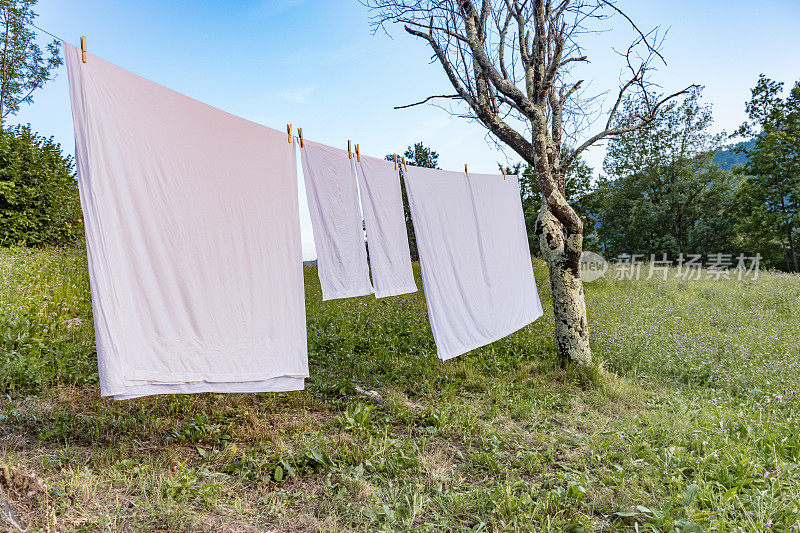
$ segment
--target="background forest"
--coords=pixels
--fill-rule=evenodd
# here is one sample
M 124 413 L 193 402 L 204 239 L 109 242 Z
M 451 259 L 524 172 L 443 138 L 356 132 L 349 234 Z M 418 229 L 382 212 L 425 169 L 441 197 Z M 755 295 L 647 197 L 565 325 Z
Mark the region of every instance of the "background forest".
M 602 170 L 592 169 L 580 156 L 567 171 L 566 198 L 585 222 L 585 249 L 596 251 L 608 259 L 636 256 L 646 260 L 676 259 L 696 254 L 760 255 L 762 267 L 798 273 L 798 247 L 800 184 L 800 81 L 785 95 L 784 84 L 761 75 L 753 88 L 751 100 L 744 104 L 749 118 L 734 134 L 713 133 L 712 105 L 702 100 L 702 88 L 694 88 L 683 101 L 670 101 L 648 126 L 613 138 L 608 143 Z M 4 127 L 0 135 L 0 246 L 82 244 L 82 225 L 73 161 L 54 140 L 35 134 L 29 126 Z M 507 173 L 520 174 L 521 192 L 532 253 L 539 252 L 534 226 L 541 202 L 535 170 L 529 165 L 500 166 Z M 437 168 L 438 152 L 418 142 L 403 152 L 408 164 Z M 617 120 L 622 125 L 641 112 L 633 101 L 626 101 Z M 412 259 L 418 260 L 412 222 L 404 193 Z
M 752 91 L 752 99 L 745 104 L 750 120 L 732 135 L 712 133 L 712 106 L 702 100 L 702 90 L 698 87 L 682 102 L 669 102 L 661 115 L 647 127 L 617 137 L 609 142 L 602 170 L 595 179 L 595 171 L 579 158 L 570 169 L 567 180 L 567 200 L 574 205 L 586 224 L 586 248 L 600 253 L 608 259 L 637 254 L 648 260 L 653 256 L 660 261 L 665 253 L 672 260 L 693 254 L 762 255 L 762 266 L 797 273 L 798 199 L 800 183 L 800 82 L 796 83 L 786 98 L 780 97 L 784 85 L 761 75 Z M 536 250 L 533 225 L 541 204 L 535 173 L 531 167 L 518 165 L 505 171 L 521 174 L 522 194 L 532 251 Z M 619 121 L 624 122 L 639 111 L 629 103 Z

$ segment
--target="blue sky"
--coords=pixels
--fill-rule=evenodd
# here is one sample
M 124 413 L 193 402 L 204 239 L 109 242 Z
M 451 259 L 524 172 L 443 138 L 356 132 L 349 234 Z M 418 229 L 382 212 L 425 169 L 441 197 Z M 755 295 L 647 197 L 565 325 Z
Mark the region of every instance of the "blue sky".
M 369 12 L 355 0 L 241 0 L 215 1 L 161 0 L 39 0 L 37 25 L 74 43 L 86 34 L 90 52 L 168 87 L 245 118 L 282 130 L 288 121 L 303 128 L 306 138 L 344 148 L 348 139 L 360 143 L 363 153 L 379 157 L 402 149 L 419 140 L 439 151 L 441 167 L 459 169 L 467 162 L 473 172 L 495 172 L 498 161 L 517 161 L 513 154 L 504 155 L 485 140 L 485 132 L 479 126 L 428 105 L 400 111 L 392 108 L 430 95 L 450 93 L 440 66 L 428 63 L 430 52 L 424 45 L 396 27 L 391 37 L 370 32 Z M 731 131 L 744 120 L 744 104 L 759 72 L 790 85 L 800 78 L 800 39 L 796 34 L 800 11 L 799 0 L 761 0 L 756 7 L 750 0 L 621 0 L 619 4 L 645 29 L 658 25 L 669 30 L 663 49 L 668 64 L 655 77 L 667 92 L 694 83 L 705 85 L 704 100 L 714 105 L 715 129 Z M 74 143 L 66 77 L 61 69 L 56 79 L 36 95 L 35 102 L 8 121 L 29 123 L 41 134 L 52 135 L 72 154 Z M 587 44 L 591 63 L 580 70 L 594 93 L 615 88 L 621 61 L 611 50 L 631 40 L 630 27 L 618 18 L 606 33 L 593 36 Z M 315 255 L 306 210 L 301 207 L 305 258 Z M 599 170 L 604 153 L 601 146 L 586 154 L 590 164 Z

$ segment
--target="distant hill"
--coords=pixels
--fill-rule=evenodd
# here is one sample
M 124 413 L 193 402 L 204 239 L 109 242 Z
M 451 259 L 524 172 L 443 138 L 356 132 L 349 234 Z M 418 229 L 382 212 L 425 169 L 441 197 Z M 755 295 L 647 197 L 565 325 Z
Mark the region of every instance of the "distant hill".
M 750 140 L 727 146 L 716 153 L 713 158 L 714 162 L 718 163 L 721 168 L 726 169 L 747 163 L 748 159 L 747 153 L 735 151 L 736 148 L 743 147 L 748 151 L 754 148 L 755 144 L 755 140 Z

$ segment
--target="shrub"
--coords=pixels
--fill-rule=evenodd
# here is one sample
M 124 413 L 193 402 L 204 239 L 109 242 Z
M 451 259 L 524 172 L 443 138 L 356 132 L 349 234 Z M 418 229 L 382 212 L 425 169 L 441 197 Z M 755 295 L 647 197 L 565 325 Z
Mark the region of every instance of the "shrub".
M 77 185 L 72 157 L 62 154 L 61 146 L 51 138 L 45 138 L 31 131 L 30 126 L 17 126 L 0 131 L 0 245 L 5 246 L 20 244 L 31 246 L 69 244 L 82 239 L 83 229 Z

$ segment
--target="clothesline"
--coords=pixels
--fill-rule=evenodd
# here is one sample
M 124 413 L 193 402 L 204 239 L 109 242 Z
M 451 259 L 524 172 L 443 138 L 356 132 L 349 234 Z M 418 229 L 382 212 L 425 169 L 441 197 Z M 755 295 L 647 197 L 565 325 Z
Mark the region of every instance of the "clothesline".
M 304 146 L 304 141 L 302 127 L 297 128 L 298 135 L 293 135 L 293 128 L 292 123 L 287 123 L 287 134 L 290 143 L 293 138 L 299 140 L 301 150 Z M 86 44 L 86 36 L 81 36 L 80 45 L 84 64 L 86 61 L 86 55 L 87 51 Z M 67 40 L 44 29 L 32 23 L 31 26 L 63 42 L 68 42 Z M 360 148 L 359 144 L 355 144 L 356 159 L 360 162 Z M 404 156 L 401 156 L 401 161 L 404 171 L 408 171 L 407 163 Z M 352 157 L 352 142 L 348 139 L 348 155 Z M 468 163 L 464 164 L 464 173 L 469 179 Z M 395 169 L 396 171 L 398 165 L 397 154 L 393 154 Z M 506 177 L 505 170 L 501 168 L 501 172 L 505 181 Z
M 293 127 L 292 122 L 287 125 L 287 130 L 288 142 L 292 143 L 293 139 L 298 140 L 301 148 L 304 148 L 304 140 L 302 127 L 297 128 L 298 135 L 292 135 Z M 357 163 L 361 161 L 360 147 L 357 143 L 353 145 L 352 141 L 348 139 L 347 146 L 348 158 L 351 159 L 354 145 Z M 394 170 L 398 170 L 397 154 L 393 154 Z M 404 155 L 402 157 L 402 164 L 406 172 L 408 170 Z
M 66 40 L 32 23 L 30 23 L 33 27 L 45 33 L 58 40 L 63 42 L 67 42 Z
M 292 135 L 292 122 L 287 125 L 287 133 L 290 144 L 293 139 L 299 142 L 301 149 L 304 147 L 304 140 L 302 132 L 302 128 L 298 128 L 298 135 Z M 351 140 L 347 140 L 347 144 L 348 158 L 352 159 L 353 146 L 354 147 L 357 161 L 360 162 L 361 160 L 360 148 L 359 144 L 353 144 Z M 408 166 L 404 156 L 401 156 L 401 163 L 404 170 L 406 173 L 408 170 Z M 397 170 L 398 166 L 397 154 L 392 154 L 394 163 L 394 169 Z M 468 164 L 465 162 L 464 169 L 464 173 L 468 179 L 469 177 Z M 507 176 L 504 169 L 501 168 L 501 174 L 505 180 Z M 438 171 L 442 169 L 434 169 Z

